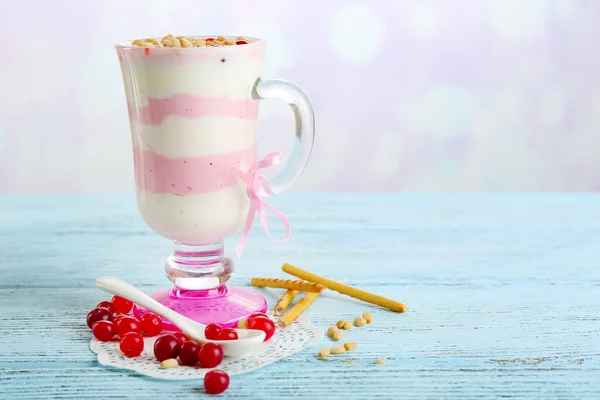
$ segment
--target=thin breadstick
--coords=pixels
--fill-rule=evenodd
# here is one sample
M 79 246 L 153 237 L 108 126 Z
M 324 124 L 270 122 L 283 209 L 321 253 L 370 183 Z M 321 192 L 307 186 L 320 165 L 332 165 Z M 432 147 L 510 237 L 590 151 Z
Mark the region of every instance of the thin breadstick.
M 308 306 L 314 302 L 320 294 L 320 292 L 311 292 L 305 294 L 297 303 L 282 316 L 280 318 L 277 324 L 280 328 L 284 328 L 288 326 L 303 312 L 308 308 Z
M 324 286 L 316 283 L 299 280 L 294 280 L 271 278 L 252 278 L 251 283 L 254 286 L 260 287 L 279 288 L 289 289 L 302 291 L 307 292 L 319 292 L 324 289 Z
M 281 316 L 285 311 L 299 292 L 300 291 L 296 290 L 288 289 L 278 302 L 276 304 L 274 308 L 274 315 L 277 316 Z
M 287 273 L 305 280 L 323 285 L 329 289 L 369 303 L 381 306 L 397 312 L 405 312 L 408 308 L 403 304 L 397 301 L 381 296 L 347 285 L 323 277 L 307 271 L 287 263 L 282 266 L 282 270 Z

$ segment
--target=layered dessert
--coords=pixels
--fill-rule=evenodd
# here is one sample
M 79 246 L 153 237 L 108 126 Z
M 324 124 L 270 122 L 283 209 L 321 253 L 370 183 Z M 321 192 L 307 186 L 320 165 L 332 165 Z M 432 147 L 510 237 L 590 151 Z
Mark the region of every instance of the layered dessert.
M 218 243 L 242 229 L 248 210 L 249 200 L 246 185 L 230 172 L 233 167 L 246 172 L 256 160 L 258 104 L 252 97 L 253 87 L 263 72 L 265 43 L 260 41 L 238 37 L 197 37 L 168 35 L 162 38 L 137 39 L 117 46 L 124 79 L 131 126 L 138 207 L 144 219 L 153 230 L 165 237 L 187 245 L 204 245 Z

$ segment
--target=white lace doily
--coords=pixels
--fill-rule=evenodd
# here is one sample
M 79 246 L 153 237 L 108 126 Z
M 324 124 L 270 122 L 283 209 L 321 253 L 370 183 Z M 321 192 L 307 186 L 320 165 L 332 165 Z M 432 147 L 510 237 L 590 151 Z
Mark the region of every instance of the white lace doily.
M 309 320 L 304 317 L 300 317 L 285 329 L 277 329 L 274 337 L 254 352 L 235 357 L 225 357 L 222 363 L 217 368 L 226 372 L 231 375 L 236 375 L 250 372 L 315 345 L 323 338 L 323 331 L 318 327 L 310 324 Z M 153 355 L 153 347 L 157 337 L 144 338 L 144 350 L 140 356 L 132 358 L 124 357 L 120 350 L 118 342 L 101 342 L 94 338 L 90 341 L 90 347 L 97 355 L 98 362 L 103 365 L 135 371 L 141 374 L 160 379 L 175 380 L 186 380 L 203 378 L 206 373 L 211 370 L 207 368 L 184 366 L 168 369 L 163 369 Z

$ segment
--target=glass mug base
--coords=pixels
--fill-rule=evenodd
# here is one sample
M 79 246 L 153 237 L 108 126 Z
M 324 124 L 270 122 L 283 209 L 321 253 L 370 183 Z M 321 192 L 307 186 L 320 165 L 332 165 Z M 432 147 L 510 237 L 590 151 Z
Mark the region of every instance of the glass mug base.
M 159 290 L 150 294 L 152 298 L 169 308 L 195 321 L 205 324 L 216 323 L 224 327 L 235 327 L 240 319 L 246 318 L 253 313 L 267 311 L 267 302 L 263 296 L 249 289 L 238 287 L 229 287 L 225 285 L 233 273 L 233 261 L 229 258 L 224 256 L 223 242 L 204 246 L 190 245 L 175 242 L 173 254 L 167 258 L 165 272 L 168 278 L 176 286 Z M 133 311 L 135 316 L 140 318 L 149 311 L 136 305 Z M 177 327 L 167 320 L 163 319 L 163 325 L 166 330 L 178 331 Z
M 206 290 L 184 290 L 177 288 L 165 288 L 149 294 L 153 298 L 169 308 L 193 320 L 206 325 L 216 323 L 224 327 L 236 327 L 239 320 L 245 318 L 256 312 L 265 312 L 267 308 L 267 302 L 263 296 L 249 289 L 240 287 L 222 285 L 218 288 Z M 135 305 L 133 311 L 134 315 L 139 319 L 148 312 L 145 308 Z M 163 318 L 163 329 L 173 331 L 180 331 L 177 327 Z

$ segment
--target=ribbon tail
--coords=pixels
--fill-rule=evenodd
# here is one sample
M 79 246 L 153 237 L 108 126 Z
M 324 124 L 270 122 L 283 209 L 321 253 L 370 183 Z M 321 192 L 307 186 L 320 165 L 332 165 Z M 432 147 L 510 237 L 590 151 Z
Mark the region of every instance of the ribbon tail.
M 263 200 L 259 199 L 257 206 L 257 213 L 259 217 L 259 219 L 268 238 L 272 240 L 269 230 L 268 220 L 265 212 L 264 207 L 268 207 L 268 206 Z
M 242 233 L 236 247 L 236 253 L 239 259 L 240 258 L 251 229 L 254 217 L 257 207 L 255 200 L 251 200 L 248 213 Z
M 288 239 L 291 233 L 291 227 L 288 220 L 283 213 L 264 202 L 263 197 L 267 197 L 274 194 L 267 182 L 267 177 L 258 175 L 257 171 L 280 163 L 282 159 L 281 153 L 273 152 L 253 164 L 251 168 L 245 173 L 238 168 L 231 168 L 230 172 L 242 181 L 246 185 L 248 193 L 251 199 L 248 213 L 242 233 L 236 247 L 236 254 L 240 258 L 251 229 L 255 213 L 258 213 L 262 225 L 268 238 L 275 242 L 282 242 Z M 283 222 L 286 230 L 285 238 L 277 240 L 273 239 L 269 231 L 268 220 L 266 214 L 266 210 L 270 211 Z
M 291 233 L 291 225 L 289 221 L 286 216 L 282 212 L 271 206 L 265 202 L 261 202 L 261 206 L 258 211 L 260 219 L 263 225 L 264 230 L 268 237 L 270 239 L 274 242 L 279 243 L 286 241 L 290 237 Z M 265 211 L 263 207 L 267 209 L 280 219 L 284 225 L 286 231 L 285 236 L 281 239 L 275 239 L 271 236 L 268 228 L 268 224 Z

